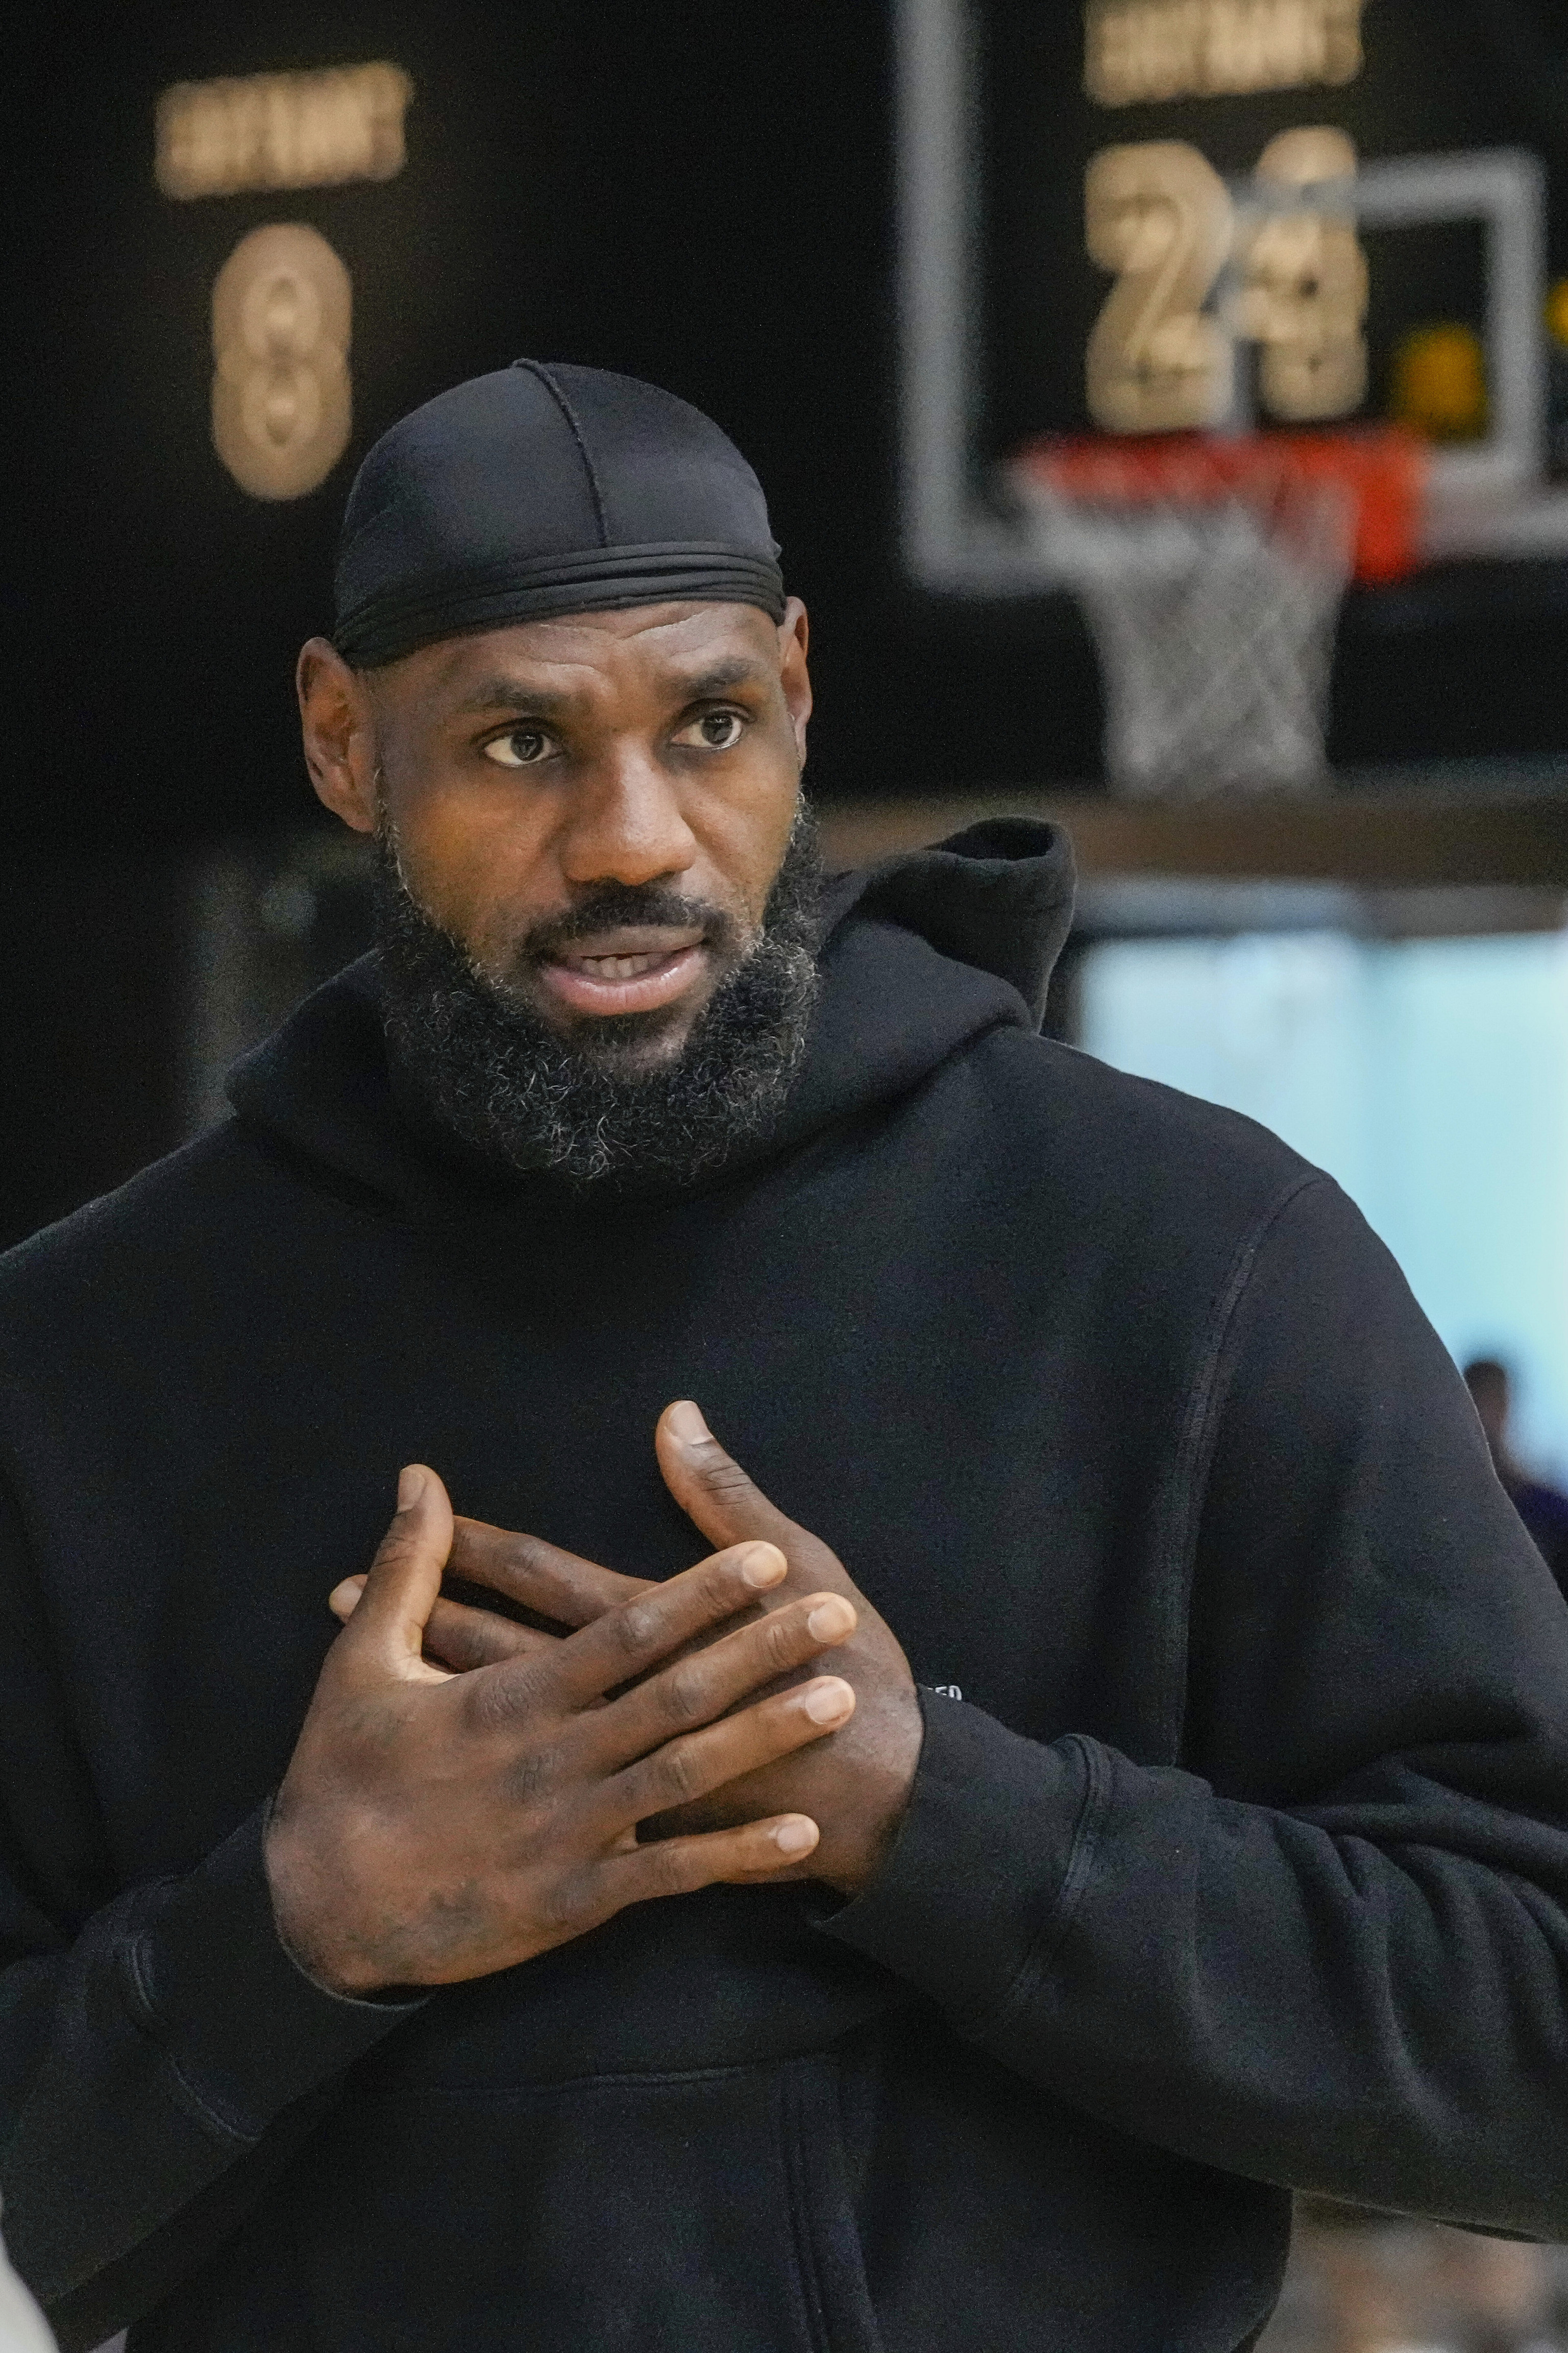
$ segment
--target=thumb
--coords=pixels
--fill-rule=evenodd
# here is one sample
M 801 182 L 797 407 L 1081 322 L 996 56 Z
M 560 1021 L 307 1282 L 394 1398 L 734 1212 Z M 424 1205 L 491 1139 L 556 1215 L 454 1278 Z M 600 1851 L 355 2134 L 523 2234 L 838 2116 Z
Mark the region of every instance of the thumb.
M 662 1475 L 674 1498 L 705 1536 L 720 1549 L 751 1538 L 763 1538 L 788 1553 L 790 1538 L 798 1539 L 803 1532 L 768 1500 L 713 1437 L 695 1404 L 682 1400 L 666 1408 L 656 1430 L 656 1450 Z
M 360 1599 L 341 1641 L 351 1649 L 356 1664 L 365 1664 L 374 1675 L 428 1680 L 421 1657 L 426 1625 L 440 1592 L 443 1571 L 453 1542 L 454 1520 L 449 1498 L 440 1477 L 426 1465 L 413 1464 L 404 1467 L 398 1481 L 398 1509 L 374 1556 Z

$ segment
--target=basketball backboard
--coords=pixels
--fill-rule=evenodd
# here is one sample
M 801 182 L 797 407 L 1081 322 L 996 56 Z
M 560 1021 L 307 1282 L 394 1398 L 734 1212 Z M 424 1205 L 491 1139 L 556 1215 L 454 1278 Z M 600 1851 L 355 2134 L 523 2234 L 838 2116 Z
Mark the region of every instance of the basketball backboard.
M 990 490 L 997 470 L 1041 433 L 1243 432 L 1271 420 L 1330 434 L 1385 413 L 1395 354 L 1451 306 L 1450 343 L 1475 342 L 1479 388 L 1474 429 L 1432 446 L 1420 542 L 1428 556 L 1568 553 L 1568 491 L 1548 481 L 1546 171 L 1542 156 L 1521 144 L 1379 154 L 1380 135 L 1421 142 L 1498 119 L 1426 98 L 1409 46 L 1443 29 L 1426 0 L 1071 0 L 1028 54 L 1019 13 L 976 0 L 898 0 L 901 366 L 901 505 L 906 563 L 922 586 L 956 594 L 1026 595 L 1060 583 L 1047 549 L 1016 530 Z M 1293 380 L 1284 296 L 1309 283 L 1321 317 L 1336 269 L 1343 290 L 1343 349 L 1309 385 Z M 1056 79 L 1048 116 L 1029 117 L 1022 90 L 1030 76 Z M 1317 240 L 1309 277 L 1299 260 L 1306 235 Z M 1432 70 L 1452 83 L 1453 58 L 1437 57 Z

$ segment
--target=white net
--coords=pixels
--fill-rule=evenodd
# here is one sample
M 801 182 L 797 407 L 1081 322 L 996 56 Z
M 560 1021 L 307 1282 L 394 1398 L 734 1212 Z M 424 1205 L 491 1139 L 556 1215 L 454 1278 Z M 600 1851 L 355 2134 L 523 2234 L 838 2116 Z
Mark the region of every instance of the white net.
M 1351 492 L 1335 483 L 1285 481 L 1251 495 L 1203 503 L 1110 504 L 1076 500 L 1035 484 L 1026 490 L 1032 529 L 1052 566 L 1083 603 L 1100 655 L 1107 710 L 1106 765 L 1111 789 L 1130 797 L 1197 798 L 1222 792 L 1309 792 L 1327 780 L 1325 737 L 1332 652 L 1340 607 L 1351 575 L 1355 517 Z

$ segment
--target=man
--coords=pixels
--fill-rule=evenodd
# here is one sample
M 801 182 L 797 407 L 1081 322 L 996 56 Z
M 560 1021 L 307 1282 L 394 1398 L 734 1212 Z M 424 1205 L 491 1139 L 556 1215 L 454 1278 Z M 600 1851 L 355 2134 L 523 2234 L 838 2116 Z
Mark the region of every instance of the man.
M 4 2187 L 12 2247 L 68 2348 L 132 2320 L 134 2353 L 500 2353 L 500 2348 L 935 2353 L 973 2346 L 1215 2353 L 1251 2343 L 1277 2295 L 1293 2187 L 1528 2234 L 1568 2234 L 1568 1613 L 1496 1484 L 1461 1384 L 1387 1258 L 1337 1189 L 1250 1124 L 1109 1071 L 1037 1034 L 1071 891 L 1064 845 L 1043 827 L 981 826 L 942 849 L 823 886 L 798 801 L 809 704 L 805 612 L 785 596 L 756 481 L 718 429 L 667 395 L 593 371 L 521 364 L 432 401 L 373 450 L 349 501 L 334 637 L 300 659 L 306 757 L 321 798 L 376 844 L 380 944 L 239 1071 L 231 1123 L 12 1255 L 0 1275 L 0 1457 L 5 1465 Z
M 1466 1365 L 1463 1375 L 1484 1431 L 1496 1473 L 1534 1543 L 1563 1590 L 1568 1594 L 1568 1497 L 1553 1487 L 1531 1477 L 1514 1455 L 1511 1436 L 1511 1382 L 1507 1367 L 1496 1359 L 1479 1358 Z

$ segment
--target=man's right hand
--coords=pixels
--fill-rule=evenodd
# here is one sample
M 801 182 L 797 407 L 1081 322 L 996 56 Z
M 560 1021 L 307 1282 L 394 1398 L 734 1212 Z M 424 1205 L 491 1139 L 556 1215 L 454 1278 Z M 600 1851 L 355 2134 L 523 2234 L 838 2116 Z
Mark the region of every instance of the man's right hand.
M 268 1828 L 267 1862 L 279 1935 L 303 1967 L 330 1989 L 353 1994 L 468 1979 L 500 1971 L 586 1932 L 630 1904 L 724 1882 L 761 1881 L 797 1864 L 817 1844 L 817 1825 L 804 1815 L 783 1815 L 726 1830 L 639 1845 L 637 1824 L 689 1802 L 836 1730 L 853 1713 L 854 1693 L 843 1679 L 825 1676 L 744 1706 L 749 1695 L 847 1639 L 858 1621 L 851 1603 L 831 1591 L 803 1597 L 679 1657 L 689 1643 L 749 1607 L 788 1573 L 783 1552 L 766 1542 L 738 1545 L 613 1609 L 568 1638 L 467 1674 L 448 1675 L 421 1655 L 453 1537 L 452 1507 L 436 1472 L 414 1464 L 400 1478 L 399 1507 L 350 1620 L 330 1651 Z

